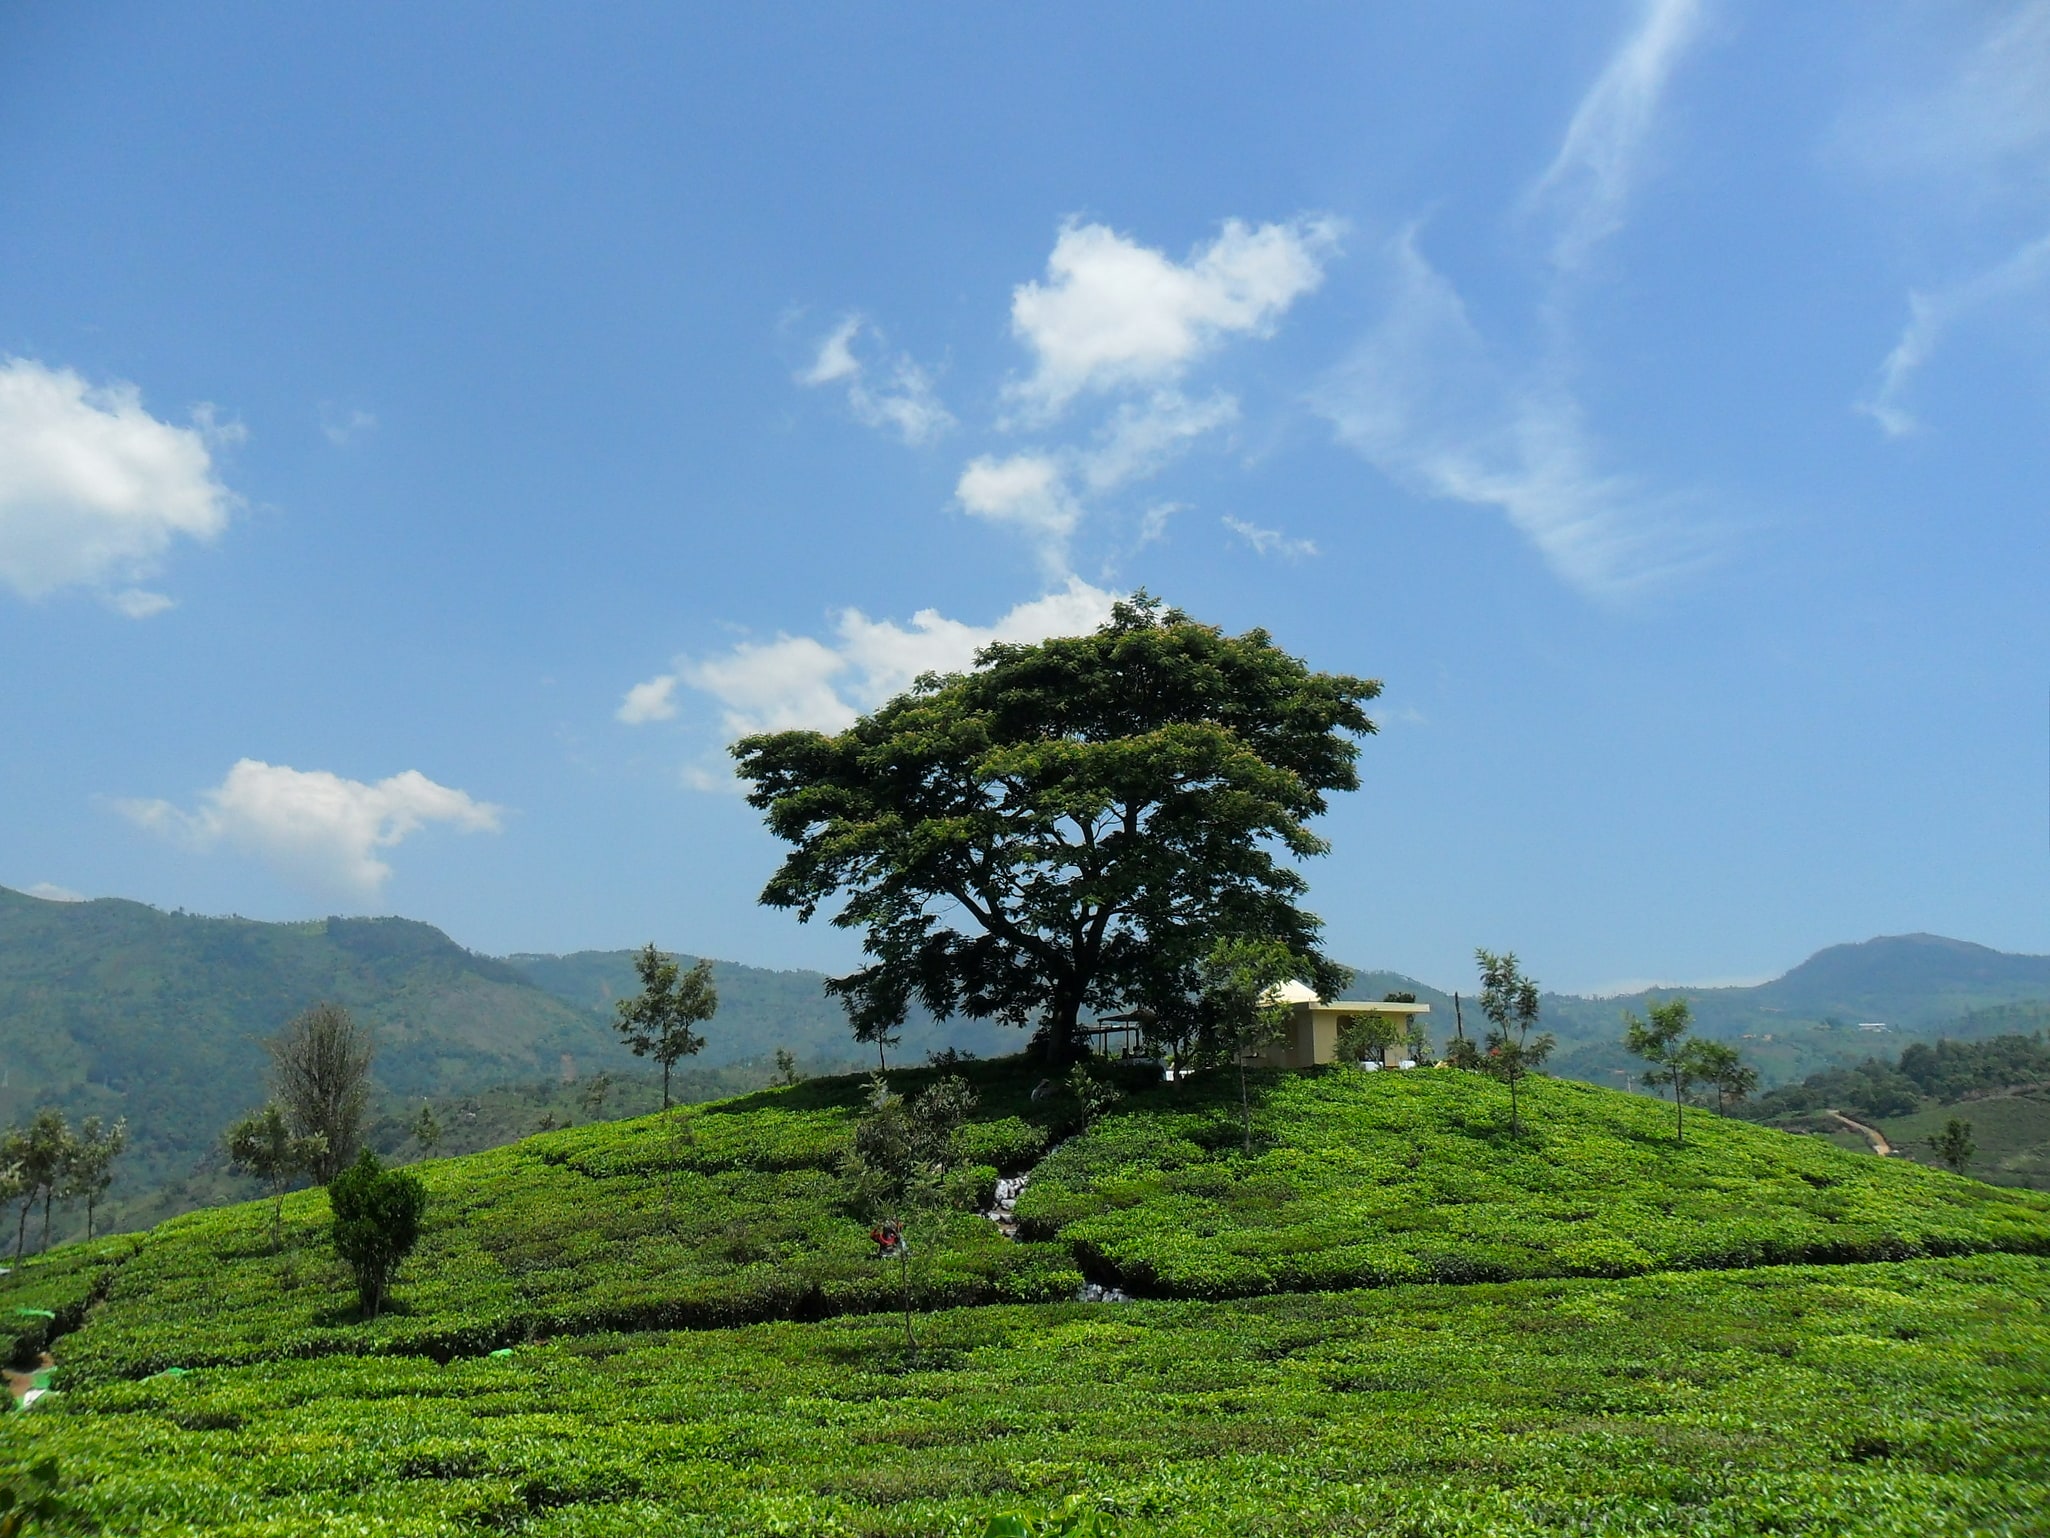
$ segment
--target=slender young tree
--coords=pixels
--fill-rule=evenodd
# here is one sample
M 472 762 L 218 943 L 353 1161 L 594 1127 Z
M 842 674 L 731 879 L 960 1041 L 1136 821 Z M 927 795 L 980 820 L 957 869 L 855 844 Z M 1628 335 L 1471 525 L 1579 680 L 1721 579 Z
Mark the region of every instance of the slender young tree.
M 127 1133 L 125 1118 L 107 1128 L 99 1116 L 89 1116 L 82 1122 L 64 1172 L 64 1185 L 60 1195 L 64 1200 L 85 1200 L 88 1219 L 88 1241 L 94 1236 L 96 1209 L 113 1182 L 113 1165 L 125 1148 Z
M 1241 1101 L 1244 1151 L 1249 1158 L 1253 1152 L 1247 1060 L 1255 1051 L 1279 1038 L 1288 1023 L 1291 1008 L 1275 999 L 1275 989 L 1299 976 L 1302 960 L 1280 942 L 1242 939 L 1217 942 L 1206 959 L 1202 970 L 1204 1003 L 1213 1043 L 1237 1064 Z
M 27 1222 L 39 1202 L 44 1206 L 43 1243 L 47 1248 L 50 1224 L 50 1208 L 72 1154 L 75 1139 L 61 1110 L 49 1107 L 40 1109 L 26 1128 L 11 1129 L 0 1142 L 0 1166 L 16 1171 L 9 1187 L 21 1204 L 18 1218 L 15 1262 L 18 1266 L 25 1251 Z
M 375 1049 L 371 1038 L 339 1004 L 320 1003 L 292 1019 L 268 1044 L 272 1064 L 271 1083 L 274 1101 L 281 1106 L 296 1138 L 319 1138 L 323 1144 L 313 1173 L 317 1183 L 326 1184 L 340 1168 L 348 1164 L 361 1144 L 362 1124 L 369 1097 L 369 1077 Z
M 1676 1117 L 1676 1144 L 1684 1144 L 1684 1105 L 1687 1092 L 1703 1077 L 1704 1063 L 1693 1042 L 1686 1041 L 1691 1025 L 1691 1007 L 1685 998 L 1651 1001 L 1647 1007 L 1648 1021 L 1626 1011 L 1626 1049 L 1648 1064 L 1641 1077 L 1647 1085 L 1672 1087 Z
M 793 847 L 760 898 L 807 921 L 838 899 L 834 925 L 862 931 L 869 964 L 829 984 L 861 1040 L 897 1028 L 915 999 L 941 1019 L 958 1014 L 1036 1028 L 1051 1066 L 1064 1067 L 1077 1054 L 1080 1011 L 1163 1005 L 1194 988 L 1202 960 L 1219 936 L 1272 936 L 1302 960 L 1302 976 L 1327 994 L 1344 985 L 1344 971 L 1317 954 L 1320 921 L 1298 905 L 1307 885 L 1295 863 L 1328 847 L 1309 827 L 1334 791 L 1357 789 L 1357 737 L 1375 730 L 1362 707 L 1380 691 L 1372 680 L 1314 672 L 1258 630 L 1232 638 L 1140 593 L 1090 635 L 985 647 L 968 673 L 926 676 L 839 735 L 792 731 L 743 738 L 732 750 L 772 833 Z
M 327 1162 L 328 1150 L 323 1135 L 294 1136 L 284 1107 L 272 1100 L 262 1109 L 230 1127 L 223 1137 L 232 1167 L 263 1181 L 273 1198 L 272 1249 L 275 1254 L 281 1247 L 282 1197 L 293 1179 L 301 1174 L 316 1174 Z
M 700 959 L 686 973 L 651 942 L 636 956 L 635 966 L 643 988 L 640 995 L 617 1002 L 615 1026 L 635 1056 L 653 1056 L 663 1070 L 663 1110 L 671 1105 L 671 1072 L 677 1062 L 700 1051 L 706 1041 L 691 1028 L 715 1016 L 720 1001 L 712 980 L 712 962 Z
M 1475 952 L 1483 984 L 1478 1006 L 1491 1024 L 1476 1064 L 1484 1071 L 1504 1081 L 1511 1091 L 1512 1135 L 1520 1137 L 1520 1081 L 1542 1066 L 1554 1049 L 1555 1039 L 1549 1032 L 1532 1037 L 1529 1033 L 1540 1017 L 1540 993 L 1538 983 L 1522 974 L 1514 952 L 1496 955 L 1480 948 Z

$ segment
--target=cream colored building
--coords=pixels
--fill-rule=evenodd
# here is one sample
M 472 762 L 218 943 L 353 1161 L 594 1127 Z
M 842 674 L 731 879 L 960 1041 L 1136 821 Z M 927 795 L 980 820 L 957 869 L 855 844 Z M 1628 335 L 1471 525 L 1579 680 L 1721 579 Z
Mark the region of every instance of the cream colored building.
M 1303 983 L 1293 980 L 1268 991 L 1264 1002 L 1289 1005 L 1290 1016 L 1278 1040 L 1245 1054 L 1247 1067 L 1304 1068 L 1337 1061 L 1341 1027 L 1350 1019 L 1371 1015 L 1387 1019 L 1406 1035 L 1413 1018 L 1430 1013 L 1428 1004 L 1362 1001 L 1325 1001 Z M 1409 1059 L 1407 1048 L 1399 1045 L 1383 1049 L 1382 1058 L 1389 1067 Z

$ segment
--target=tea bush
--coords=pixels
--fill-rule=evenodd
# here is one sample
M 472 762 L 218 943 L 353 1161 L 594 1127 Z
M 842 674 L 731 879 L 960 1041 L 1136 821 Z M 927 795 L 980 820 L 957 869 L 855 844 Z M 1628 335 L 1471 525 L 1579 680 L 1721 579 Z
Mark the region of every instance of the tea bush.
M 594 1333 L 441 1364 L 422 1356 L 284 1361 L 70 1389 L 14 1422 L 6 1459 L 61 1458 L 66 1500 L 93 1529 L 111 1534 L 444 1535 L 981 1535 L 994 1512 L 1059 1510 L 1073 1496 L 1127 1538 L 1240 1538 L 1244 1534 L 1583 1535 L 1861 1534 L 1915 1538 L 2043 1532 L 2050 1501 L 2050 1261 L 1977 1258 L 1299 1295 L 1240 1301 L 986 1307 L 949 1311 L 927 1321 L 932 1347 L 908 1363 L 889 1319 L 852 1318 L 673 1334 Z

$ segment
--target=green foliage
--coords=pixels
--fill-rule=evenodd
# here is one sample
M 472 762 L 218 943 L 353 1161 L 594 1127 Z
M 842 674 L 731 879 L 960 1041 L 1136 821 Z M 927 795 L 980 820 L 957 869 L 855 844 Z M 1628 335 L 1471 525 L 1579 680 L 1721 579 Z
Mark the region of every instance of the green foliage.
M 711 976 L 711 962 L 700 959 L 686 972 L 650 942 L 635 960 L 642 988 L 639 994 L 616 1004 L 616 1028 L 636 1056 L 652 1056 L 663 1069 L 663 1108 L 670 1107 L 670 1076 L 676 1062 L 700 1052 L 705 1040 L 691 1028 L 712 1018 L 719 1008 L 719 997 Z
M 53 1457 L 44 1457 L 17 1474 L 0 1476 L 0 1538 L 18 1538 L 37 1531 L 54 1531 L 65 1517 L 64 1507 L 57 1493 L 60 1482 L 59 1461 Z
M 2050 1084 L 2050 1043 L 2041 1035 L 2010 1034 L 1977 1041 L 1942 1040 L 1908 1045 L 1894 1064 L 1875 1059 L 1810 1075 L 1799 1084 L 1779 1087 L 1765 1094 L 1745 1113 L 1759 1120 L 1829 1108 L 1841 1108 L 1868 1120 L 1910 1116 L 1928 1103 L 1950 1104 L 1973 1094 Z
M 1554 1048 L 1555 1038 L 1548 1033 L 1533 1037 L 1528 1034 L 1541 1013 L 1538 983 L 1522 975 L 1514 952 L 1498 955 L 1477 948 L 1476 955 L 1483 982 L 1479 1005 L 1490 1027 L 1474 1062 L 1479 1069 L 1505 1083 L 1510 1091 L 1511 1135 L 1522 1134 L 1520 1086 L 1528 1074 L 1540 1069 Z
M 1362 1285 L 1590 1275 L 2007 1250 L 2050 1253 L 2050 1198 L 1984 1186 L 1967 1188 L 1904 1160 L 1882 1160 L 1734 1120 L 1703 1118 L 1676 1149 L 1669 1110 L 1643 1097 L 1543 1077 L 1521 1086 L 1529 1123 L 1512 1137 L 1508 1086 L 1481 1076 L 1441 1069 L 1367 1075 L 1339 1070 L 1254 1075 L 1259 1155 L 1243 1155 L 1236 1082 L 1221 1072 L 1132 1099 L 1088 1133 L 1067 1140 L 1038 1165 L 1016 1206 L 1022 1229 L 1041 1243 L 1066 1243 L 1090 1277 L 1147 1295 L 1227 1297 Z
M 1096 1122 L 1099 1117 L 1123 1098 L 1123 1092 L 1114 1085 L 1092 1074 L 1086 1062 L 1078 1061 L 1071 1068 L 1067 1078 L 1067 1089 L 1076 1101 L 1080 1126 L 1085 1130 Z
M 1186 998 L 1202 959 L 1218 936 L 1269 935 L 1314 963 L 1319 984 L 1339 971 L 1315 951 L 1319 922 L 1296 905 L 1307 884 L 1290 860 L 1325 850 L 1307 823 L 1325 810 L 1328 792 L 1357 788 L 1355 736 L 1374 730 L 1361 708 L 1380 688 L 1368 680 L 1313 672 L 1258 631 L 1230 638 L 1140 594 L 1092 635 L 986 648 L 969 674 L 926 677 L 838 736 L 792 731 L 745 738 L 732 749 L 772 832 L 793 847 L 761 898 L 808 921 L 826 902 L 845 899 L 832 923 L 862 931 L 869 964 L 831 984 L 863 1041 L 896 1029 L 915 999 L 942 1018 L 958 1012 L 1041 1029 L 1057 1062 L 1072 1056 L 1079 1011 Z
M 320 1003 L 294 1017 L 268 1043 L 274 1104 L 281 1106 L 293 1133 L 311 1152 L 313 1178 L 324 1185 L 355 1156 L 360 1144 L 370 1090 L 370 1070 L 375 1051 L 368 1033 L 357 1026 L 345 1008 L 333 1003 Z
M 1929 1147 L 1953 1173 L 1962 1174 L 1976 1151 L 1971 1135 L 1972 1124 L 1954 1117 L 1947 1121 L 1943 1131 L 1929 1140 Z
M 417 1245 L 427 1202 L 427 1191 L 417 1175 L 405 1170 L 388 1169 L 366 1148 L 352 1165 L 336 1174 L 329 1184 L 335 1250 L 355 1278 L 361 1310 L 368 1319 L 376 1320 L 401 1264 Z
M 1686 1097 L 1705 1068 L 1688 1037 L 1691 1020 L 1690 1004 L 1683 998 L 1651 1001 L 1648 1021 L 1626 1011 L 1626 1049 L 1647 1064 L 1641 1075 L 1643 1082 L 1654 1087 L 1671 1086 L 1675 1113 L 1675 1142 L 1684 1144 L 1684 1107 Z
M 277 1250 L 282 1242 L 282 1199 L 294 1178 L 315 1173 L 328 1162 L 329 1149 L 323 1134 L 294 1135 L 282 1105 L 272 1100 L 264 1108 L 230 1127 L 223 1137 L 231 1167 L 260 1179 L 272 1193 L 272 1250 Z
M 1204 957 L 1198 976 L 1207 1041 L 1214 1054 L 1237 1067 L 1245 1154 L 1251 1157 L 1253 1133 L 1247 1074 L 1249 1057 L 1280 1038 L 1290 1018 L 1290 1007 L 1277 999 L 1276 990 L 1296 977 L 1301 962 L 1285 943 L 1270 939 L 1229 938 L 1216 941 Z
M 840 1171 L 867 1089 L 862 1079 L 842 1076 L 627 1121 L 581 1125 L 479 1153 L 414 1166 L 430 1198 L 418 1247 L 405 1267 L 404 1306 L 362 1323 L 352 1278 L 332 1251 L 330 1201 L 318 1188 L 284 1196 L 282 1254 L 270 1252 L 267 1202 L 190 1213 L 158 1227 L 120 1267 L 118 1293 L 66 1342 L 66 1372 L 80 1378 L 334 1353 L 456 1352 L 593 1329 L 696 1327 L 897 1307 L 897 1279 L 878 1276 L 864 1226 L 850 1220 Z M 981 1216 L 949 1207 L 934 1217 L 914 1280 L 917 1306 L 1068 1297 L 1082 1282 L 1067 1245 L 1009 1243 Z M 1065 1104 L 1029 1101 L 1037 1070 L 1011 1060 L 961 1065 L 980 1102 L 956 1136 L 952 1181 L 987 1186 L 997 1157 L 1018 1168 L 1069 1115 Z M 922 1069 L 895 1072 L 892 1082 L 913 1098 L 944 1074 Z M 0 1277 L 0 1318 L 6 1309 L 10 1278 Z
M 431 1105 L 423 1105 L 411 1126 L 411 1136 L 424 1153 L 431 1155 L 439 1146 L 442 1135 L 442 1129 Z
M 1241 1301 L 985 1307 L 934 1316 L 920 1366 L 908 1369 L 890 1345 L 896 1326 L 876 1316 L 689 1332 L 559 1334 L 500 1356 L 291 1359 L 66 1388 L 63 1413 L 33 1412 L 10 1426 L 10 1458 L 61 1457 L 67 1501 L 84 1530 L 143 1535 L 225 1532 L 268 1538 L 434 1538 L 514 1532 L 545 1538 L 752 1538 L 773 1534 L 879 1538 L 974 1538 L 1007 1511 L 1034 1525 L 1092 1508 L 1124 1538 L 1398 1534 L 1413 1538 L 1732 1538 L 1759 1534 L 1917 1538 L 2039 1533 L 2049 1491 L 2050 1404 L 2041 1391 L 2050 1348 L 2050 1261 L 1990 1258 L 1327 1294 Z

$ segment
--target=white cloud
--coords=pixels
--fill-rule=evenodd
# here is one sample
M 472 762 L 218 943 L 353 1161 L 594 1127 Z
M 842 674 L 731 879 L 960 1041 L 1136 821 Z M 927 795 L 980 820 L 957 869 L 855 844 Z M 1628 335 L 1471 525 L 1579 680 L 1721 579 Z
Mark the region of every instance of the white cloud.
M 1562 269 L 1578 266 L 1596 244 L 1621 227 L 1626 203 L 1640 175 L 1647 146 L 1666 89 L 1676 65 L 1701 33 L 1705 9 L 1700 0 L 1644 0 L 1638 25 L 1613 56 L 1576 111 L 1554 160 L 1532 189 L 1530 204 L 1551 209 L 1558 224 L 1551 256 Z
M 216 477 L 211 445 L 240 438 L 240 427 L 215 423 L 209 409 L 195 410 L 193 427 L 179 427 L 156 419 L 143 409 L 137 389 L 126 382 L 93 388 L 77 373 L 18 358 L 0 362 L 0 581 L 31 600 L 72 585 L 107 590 L 152 574 L 175 539 L 212 540 L 226 527 L 233 499 Z M 155 595 L 131 593 L 112 600 L 124 613 L 143 618 L 169 605 Z
M 1155 392 L 1143 402 L 1124 401 L 1100 429 L 1094 446 L 1079 457 L 1084 481 L 1092 490 L 1103 491 L 1153 475 L 1182 454 L 1196 438 L 1236 422 L 1240 413 L 1236 399 L 1221 393 L 1202 401 L 1191 401 L 1172 389 Z
M 678 680 L 674 675 L 661 675 L 630 687 L 616 713 L 616 719 L 624 724 L 635 725 L 674 718 L 678 714 L 673 694 Z
M 39 882 L 26 889 L 26 895 L 47 901 L 63 903 L 77 903 L 89 900 L 83 894 L 62 886 L 46 882 Z
M 1151 387 L 1172 384 L 1190 364 L 1228 335 L 1269 335 L 1285 310 L 1322 281 L 1324 259 L 1336 244 L 1337 225 L 1321 218 L 1253 227 L 1232 218 L 1215 239 L 1181 264 L 1100 224 L 1064 226 L 1047 263 L 1046 281 L 1024 283 L 1013 292 L 1012 331 L 1035 355 L 1033 376 L 1013 387 L 1011 394 L 1039 414 L 1054 416 L 1080 393 L 1132 386 Z
M 320 409 L 321 430 L 328 441 L 337 447 L 344 446 L 358 436 L 374 431 L 379 425 L 377 416 L 367 411 L 355 407 L 344 411 L 324 403 Z
M 166 595 L 141 589 L 130 588 L 107 596 L 107 603 L 129 618 L 146 619 L 176 607 L 176 601 Z
M 939 400 L 929 374 L 906 355 L 883 358 L 881 369 L 886 382 L 879 386 L 870 384 L 871 370 L 855 352 L 855 343 L 866 332 L 881 340 L 880 334 L 860 315 L 849 316 L 822 340 L 812 365 L 796 374 L 798 383 L 811 387 L 844 383 L 850 410 L 863 425 L 894 431 L 905 443 L 915 446 L 932 441 L 956 425 L 954 417 Z
M 121 801 L 116 807 L 137 824 L 203 850 L 223 846 L 258 857 L 288 879 L 322 890 L 362 897 L 374 896 L 391 874 L 391 867 L 378 855 L 431 824 L 446 824 L 462 832 L 498 832 L 503 810 L 410 770 L 370 784 L 319 771 L 303 771 L 244 758 L 233 766 L 220 785 L 203 793 L 197 810 L 188 812 L 161 800 Z
M 1599 469 L 1599 455 L 1570 391 L 1548 369 L 1515 376 L 1493 358 L 1455 289 L 1419 252 L 1412 229 L 1391 244 L 1392 290 L 1383 319 L 1313 397 L 1342 439 L 1387 475 L 1425 496 L 1497 508 L 1535 544 L 1558 575 L 1590 594 L 1613 597 L 1700 560 L 1705 540 L 1678 518 L 1675 500 L 1651 496 L 1629 479 Z
M 1906 402 L 1909 385 L 1954 333 L 1981 314 L 2002 314 L 2033 297 L 2050 276 L 2050 73 L 2050 0 L 2030 0 L 2003 10 L 1960 51 L 1924 50 L 1940 62 L 1925 71 L 1941 77 L 1932 88 L 1906 97 L 1889 91 L 1884 108 L 1855 119 L 1840 132 L 1852 157 L 1874 170 L 1916 178 L 1912 209 L 1918 237 L 1972 248 L 1966 273 L 1908 294 L 1909 320 L 1880 366 L 1876 387 L 1856 405 L 1891 438 L 1913 433 L 1919 424 Z M 2006 253 L 1988 262 L 1988 249 Z
M 1082 515 L 1059 461 L 1044 453 L 1026 453 L 999 459 L 992 456 L 981 456 L 967 464 L 956 486 L 956 496 L 965 512 L 990 522 L 1015 527 L 1026 533 L 1038 547 L 1044 564 L 1057 575 L 1065 570 L 1067 544 Z
M 1947 334 L 1979 312 L 1997 308 L 2034 291 L 2050 280 L 2050 234 L 2015 250 L 2005 261 L 1933 294 L 1912 293 L 1909 297 L 1909 321 L 1881 366 L 1877 387 L 1858 409 L 1873 417 L 1890 438 L 1913 433 L 1920 425 L 1903 401 L 1912 378 L 1934 355 Z
M 830 641 L 786 634 L 765 642 L 744 642 L 718 657 L 681 660 L 666 680 L 685 684 L 719 702 L 722 731 L 731 739 L 754 732 L 800 729 L 836 732 L 906 688 L 922 673 L 965 671 L 983 647 L 998 641 L 1026 643 L 1091 631 L 1108 619 L 1115 595 L 1072 577 L 1061 588 L 1013 608 L 990 626 L 974 626 L 928 609 L 915 613 L 908 625 L 873 619 L 852 608 L 836 615 Z M 700 789 L 731 789 L 725 778 L 696 763 L 683 770 L 686 783 Z
M 1254 525 L 1248 521 L 1227 515 L 1221 520 L 1225 527 L 1244 541 L 1260 556 L 1278 555 L 1291 560 L 1317 556 L 1319 550 L 1312 540 L 1287 537 L 1283 532 Z

